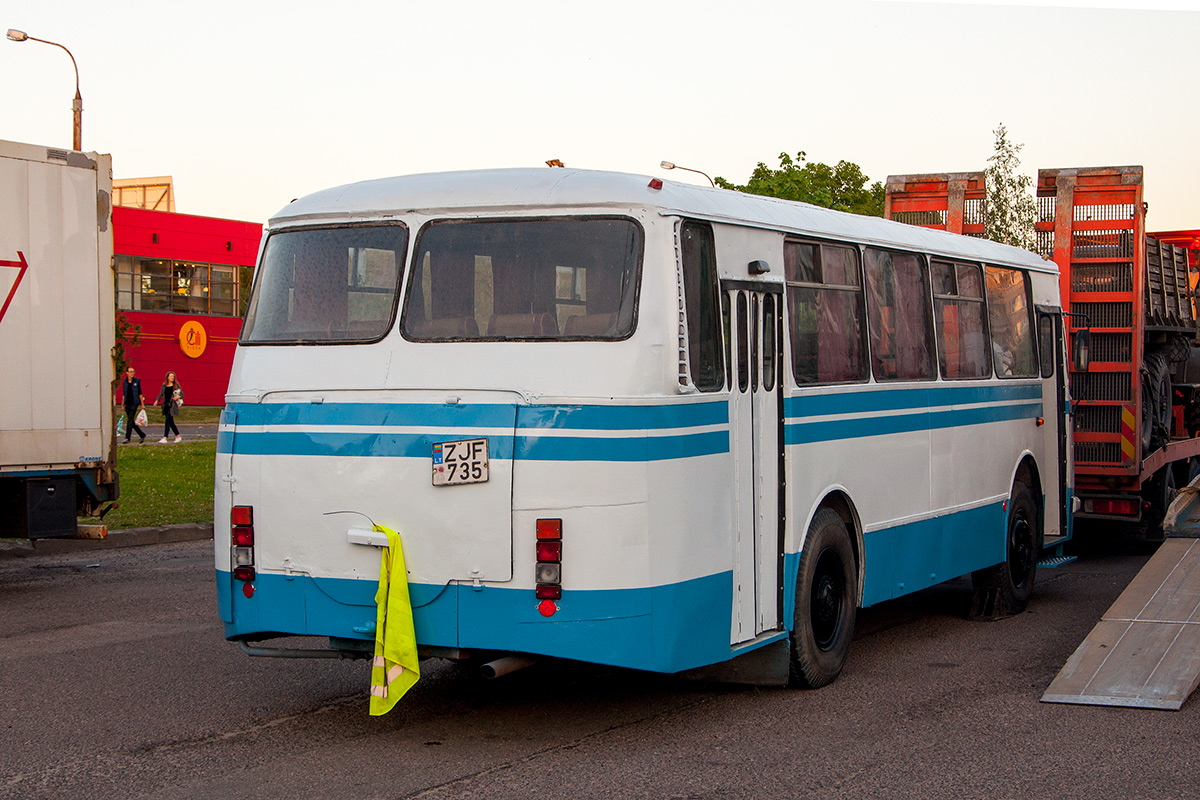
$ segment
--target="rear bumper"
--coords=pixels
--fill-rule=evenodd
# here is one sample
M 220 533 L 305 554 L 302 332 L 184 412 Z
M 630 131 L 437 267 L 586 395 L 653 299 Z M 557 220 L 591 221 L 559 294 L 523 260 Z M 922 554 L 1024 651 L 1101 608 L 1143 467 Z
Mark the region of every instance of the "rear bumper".
M 409 584 L 417 642 L 422 647 L 518 652 L 668 673 L 719 662 L 731 657 L 729 638 L 733 574 L 726 572 L 669 585 L 621 590 L 565 590 L 553 617 L 542 617 L 533 590 L 455 582 L 442 586 Z M 255 593 L 248 599 L 228 572 L 216 571 L 219 604 L 227 638 L 250 642 L 273 635 L 315 636 L 365 640 L 374 639 L 376 581 L 261 574 L 253 581 Z

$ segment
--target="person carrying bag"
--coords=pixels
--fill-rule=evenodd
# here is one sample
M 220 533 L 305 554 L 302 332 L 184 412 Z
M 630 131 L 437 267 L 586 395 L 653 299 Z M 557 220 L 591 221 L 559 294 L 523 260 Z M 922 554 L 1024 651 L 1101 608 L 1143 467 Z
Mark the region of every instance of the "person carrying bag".
M 140 379 L 135 377 L 135 367 L 128 366 L 122 381 L 122 403 L 128 423 L 125 428 L 124 435 L 124 442 L 129 444 L 133 431 L 139 435 L 139 443 L 144 443 L 146 435 L 140 426 L 147 424 L 142 387 Z
M 164 416 L 164 433 L 159 443 L 167 443 L 170 434 L 174 432 L 174 442 L 178 443 L 182 438 L 174 419 L 183 403 L 183 392 L 173 371 L 167 373 L 154 405 L 162 404 Z

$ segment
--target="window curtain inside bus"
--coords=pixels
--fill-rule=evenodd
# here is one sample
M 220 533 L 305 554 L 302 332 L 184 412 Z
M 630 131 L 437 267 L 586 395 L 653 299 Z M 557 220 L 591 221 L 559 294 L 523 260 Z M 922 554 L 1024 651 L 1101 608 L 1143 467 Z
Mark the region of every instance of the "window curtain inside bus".
M 988 266 L 985 270 L 987 296 L 996 374 L 1001 377 L 1033 377 L 1039 373 L 1033 333 L 1033 325 L 1027 277 L 1022 271 Z
M 914 254 L 867 248 L 865 254 L 865 268 L 872 367 L 876 380 L 932 380 L 935 375 L 932 321 L 922 258 Z
M 862 293 L 857 254 L 852 248 L 803 242 L 786 242 L 785 247 L 785 277 L 787 281 L 793 373 L 798 383 L 834 383 L 866 380 L 866 364 L 863 331 Z
M 990 350 L 985 321 L 981 268 L 975 265 L 934 262 L 932 268 L 934 287 L 935 318 L 938 338 L 940 366 L 943 379 L 983 378 L 991 374 Z

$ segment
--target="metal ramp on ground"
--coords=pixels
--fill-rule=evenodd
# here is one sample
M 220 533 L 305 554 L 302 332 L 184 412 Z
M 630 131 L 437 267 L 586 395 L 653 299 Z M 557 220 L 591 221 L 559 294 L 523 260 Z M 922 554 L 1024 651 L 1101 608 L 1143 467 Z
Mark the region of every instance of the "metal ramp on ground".
M 1200 539 L 1171 538 L 1165 541 L 1076 650 L 1041 697 L 1042 702 L 1131 707 L 1178 710 L 1200 683 Z

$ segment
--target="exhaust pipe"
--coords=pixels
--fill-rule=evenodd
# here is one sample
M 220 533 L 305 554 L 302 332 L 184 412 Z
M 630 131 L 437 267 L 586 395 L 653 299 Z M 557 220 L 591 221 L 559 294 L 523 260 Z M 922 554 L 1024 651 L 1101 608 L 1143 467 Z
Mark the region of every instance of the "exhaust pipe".
M 480 666 L 480 674 L 487 679 L 494 679 L 530 666 L 536 663 L 536 659 L 522 656 L 506 656 Z

